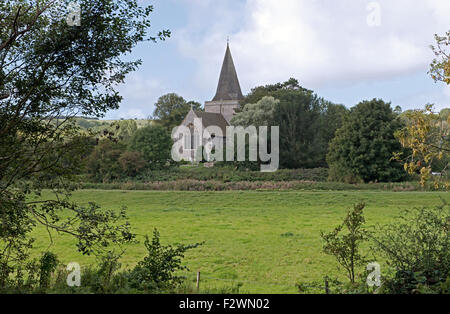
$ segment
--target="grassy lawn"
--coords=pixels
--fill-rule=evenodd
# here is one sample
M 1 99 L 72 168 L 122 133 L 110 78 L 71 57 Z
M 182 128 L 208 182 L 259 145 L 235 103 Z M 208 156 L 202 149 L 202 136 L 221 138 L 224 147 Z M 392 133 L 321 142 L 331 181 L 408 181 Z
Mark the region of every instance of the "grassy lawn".
M 192 243 L 205 241 L 204 245 L 186 254 L 185 263 L 190 269 L 189 278 L 194 278 L 197 270 L 202 272 L 202 288 L 230 286 L 240 281 L 243 285 L 240 291 L 254 293 L 296 293 L 295 284 L 300 281 L 321 280 L 326 274 L 334 276 L 338 274 L 334 260 L 321 252 L 320 230 L 328 231 L 341 222 L 347 210 L 353 204 L 360 201 L 366 202 L 366 220 L 368 225 L 390 222 L 401 209 L 439 204 L 442 198 L 450 202 L 450 193 L 430 192 L 383 192 L 379 191 L 321 192 L 290 191 L 284 192 L 235 191 L 231 192 L 167 192 L 82 190 L 73 194 L 73 199 L 81 203 L 96 202 L 106 208 L 117 208 L 126 204 L 131 223 L 141 243 L 127 246 L 122 262 L 123 266 L 132 266 L 146 254 L 142 241 L 145 234 L 151 235 L 155 226 L 160 231 L 162 243 Z M 49 249 L 57 254 L 63 263 L 78 262 L 82 267 L 95 262 L 93 257 L 82 256 L 77 252 L 71 237 L 54 235 L 55 244 Z M 43 228 L 35 231 L 37 251 L 44 251 L 49 245 L 49 237 Z

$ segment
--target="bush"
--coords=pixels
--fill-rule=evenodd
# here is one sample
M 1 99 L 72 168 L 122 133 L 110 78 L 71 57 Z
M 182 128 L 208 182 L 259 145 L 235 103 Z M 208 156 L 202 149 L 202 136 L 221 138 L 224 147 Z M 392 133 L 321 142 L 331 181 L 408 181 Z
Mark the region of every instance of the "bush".
M 176 271 L 187 270 L 187 268 L 181 264 L 185 252 L 190 249 L 197 247 L 202 244 L 184 245 L 179 245 L 175 247 L 171 245 L 163 246 L 160 242 L 160 234 L 155 228 L 151 242 L 147 236 L 144 244 L 149 254 L 143 260 L 139 262 L 133 270 L 128 275 L 130 287 L 143 292 L 157 292 L 172 291 L 183 282 L 184 278 L 179 276 L 175 275 Z
M 378 236 L 374 237 L 375 247 L 386 259 L 393 275 L 385 277 L 383 286 L 386 292 L 398 294 L 403 293 L 450 293 L 449 287 L 446 283 L 450 275 L 450 208 L 449 204 L 443 203 L 443 205 L 432 208 L 416 208 L 404 211 L 395 223 L 379 228 Z

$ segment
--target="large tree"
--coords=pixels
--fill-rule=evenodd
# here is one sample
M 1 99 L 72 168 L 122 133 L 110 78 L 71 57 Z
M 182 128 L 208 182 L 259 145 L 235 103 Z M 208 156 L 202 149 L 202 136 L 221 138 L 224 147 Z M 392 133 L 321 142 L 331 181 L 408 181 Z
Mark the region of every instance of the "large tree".
M 249 124 L 257 125 L 256 117 L 252 118 L 248 112 L 247 104 L 255 104 L 249 108 L 256 108 L 257 104 L 266 97 L 272 97 L 278 102 L 274 106 L 272 118 L 268 125 L 280 127 L 280 166 L 284 168 L 309 168 L 326 166 L 325 158 L 328 142 L 342 122 L 342 117 L 346 110 L 344 106 L 335 105 L 319 97 L 311 91 L 301 86 L 296 79 L 291 78 L 286 82 L 256 87 L 240 102 L 243 109 L 242 115 L 238 113 L 236 122 L 248 115 Z
M 155 104 L 155 109 L 153 114 L 153 118 L 156 119 L 159 124 L 171 131 L 173 127 L 179 126 L 191 108 L 194 110 L 201 110 L 201 104 L 197 102 L 193 101 L 188 102 L 182 97 L 174 93 L 170 93 L 160 97 Z
M 438 114 L 433 111 L 433 105 L 427 104 L 424 110 L 412 110 L 403 114 L 403 116 L 406 126 L 400 131 L 395 134 L 403 146 L 411 151 L 411 155 L 405 156 L 400 153 L 396 154 L 396 158 L 404 161 L 405 170 L 412 174 L 419 173 L 421 178 L 421 184 L 425 185 L 428 181 L 432 181 L 435 188 L 444 188 L 448 189 L 450 186 L 447 173 L 450 159 L 450 139 L 449 128 L 450 118 L 448 114 L 448 108 L 444 109 Z M 435 82 L 442 82 L 448 85 L 450 84 L 450 30 L 443 36 L 435 35 L 436 46 L 431 46 L 436 58 L 432 61 L 429 72 Z M 433 171 L 440 174 L 437 176 L 432 176 Z
M 69 26 L 67 20 L 69 0 L 3 0 L 0 4 L 0 244 L 0 265 L 6 274 L 14 268 L 15 263 L 23 263 L 26 257 L 25 248 L 31 245 L 30 233 L 36 225 L 43 225 L 50 235 L 54 232 L 70 234 L 78 240 L 78 249 L 86 254 L 103 249 L 111 243 L 130 241 L 133 237 L 127 223 L 118 223 L 124 216 L 124 212 L 116 213 L 110 210 L 100 209 L 93 202 L 87 206 L 77 206 L 64 197 L 71 191 L 73 175 L 77 173 L 87 139 L 81 133 L 71 118 L 77 115 L 101 117 L 107 110 L 118 108 L 121 98 L 116 89 L 117 84 L 122 83 L 126 75 L 137 68 L 141 60 L 125 61 L 123 57 L 142 41 L 163 39 L 170 34 L 165 30 L 154 37 L 149 35 L 150 17 L 153 10 L 152 6 L 141 7 L 136 0 L 77 0 L 81 8 L 81 25 Z M 32 199 L 32 195 L 39 196 L 42 188 L 50 188 L 58 195 L 49 199 Z
M 376 99 L 369 101 L 364 101 L 352 108 L 349 115 L 345 120 L 342 127 L 337 131 L 335 137 L 330 144 L 327 159 L 330 169 L 330 178 L 339 181 L 363 181 L 367 182 L 372 181 L 397 181 L 403 178 L 404 174 L 401 164 L 393 159 L 393 153 L 401 150 L 400 144 L 394 136 L 395 132 L 400 129 L 401 124 L 396 113 L 394 113 L 389 103 Z

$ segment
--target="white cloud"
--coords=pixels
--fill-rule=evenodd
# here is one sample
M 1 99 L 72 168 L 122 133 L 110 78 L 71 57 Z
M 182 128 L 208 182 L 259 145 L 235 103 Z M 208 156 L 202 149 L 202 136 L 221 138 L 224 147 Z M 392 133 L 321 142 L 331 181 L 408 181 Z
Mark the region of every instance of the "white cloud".
M 367 5 L 370 1 L 338 0 L 246 0 L 243 5 L 237 5 L 235 1 L 225 1 L 196 0 L 191 3 L 190 23 L 178 32 L 179 49 L 185 54 L 198 60 L 199 68 L 195 76 L 197 84 L 214 89 L 223 56 L 226 36 L 231 35 L 231 46 L 241 83 L 245 91 L 254 86 L 285 80 L 290 77 L 295 77 L 308 87 L 314 88 L 331 84 L 350 84 L 363 80 L 392 78 L 420 71 L 426 71 L 433 56 L 428 46 L 433 43 L 433 34 L 446 32 L 450 27 L 450 0 L 380 0 L 381 10 L 381 26 L 370 28 L 367 24 Z
M 132 72 L 126 79 L 124 84 L 119 86 L 117 89 L 123 98 L 122 104 L 118 110 L 109 112 L 107 117 L 112 119 L 125 118 L 133 118 L 144 119 L 148 117 L 152 114 L 155 102 L 156 102 L 158 97 L 162 95 L 166 90 L 159 80 L 151 78 L 145 77 L 138 72 Z

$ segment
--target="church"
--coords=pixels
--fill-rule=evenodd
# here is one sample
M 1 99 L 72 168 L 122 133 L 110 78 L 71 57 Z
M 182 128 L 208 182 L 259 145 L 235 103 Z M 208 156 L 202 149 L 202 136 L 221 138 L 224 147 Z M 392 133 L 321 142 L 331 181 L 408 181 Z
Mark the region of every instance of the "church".
M 209 144 L 213 146 L 219 145 L 223 145 L 225 142 L 226 127 L 230 125 L 231 120 L 235 114 L 235 110 L 240 107 L 240 102 L 243 98 L 243 96 L 229 45 L 228 42 L 215 96 L 211 101 L 205 101 L 205 111 L 196 111 L 191 108 L 181 125 L 190 129 L 190 137 L 185 137 L 184 140 L 183 150 L 179 152 L 180 158 L 189 161 L 194 161 L 197 151 L 199 146 L 205 146 Z M 205 143 L 201 134 L 196 134 L 194 126 L 194 120 L 201 118 L 203 130 L 209 127 L 219 127 L 223 136 L 215 136 L 215 134 L 211 134 L 212 143 Z

